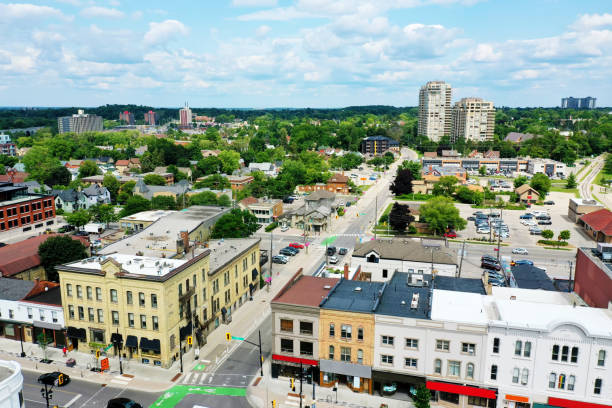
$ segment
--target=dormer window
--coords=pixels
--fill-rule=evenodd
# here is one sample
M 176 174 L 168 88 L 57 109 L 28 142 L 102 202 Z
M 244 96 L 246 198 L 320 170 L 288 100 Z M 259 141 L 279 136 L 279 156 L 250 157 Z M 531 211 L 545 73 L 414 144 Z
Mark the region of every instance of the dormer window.
M 379 263 L 379 259 L 376 255 L 375 253 L 372 253 L 366 257 L 368 263 Z

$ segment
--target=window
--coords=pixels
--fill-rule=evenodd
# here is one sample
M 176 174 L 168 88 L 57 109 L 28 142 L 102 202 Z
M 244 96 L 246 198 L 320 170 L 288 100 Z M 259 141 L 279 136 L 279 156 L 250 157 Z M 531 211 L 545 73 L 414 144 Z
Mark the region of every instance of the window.
M 417 359 L 413 358 L 405 358 L 405 367 L 410 368 L 417 368 Z
M 523 357 L 530 357 L 531 351 L 531 342 L 527 341 L 526 343 L 525 341 L 523 353 Z
M 500 343 L 500 339 L 498 338 L 494 338 L 493 341 L 493 353 L 497 354 L 499 353 Z
M 602 380 L 601 378 L 597 378 L 595 381 L 594 385 L 594 389 L 593 393 L 597 395 L 599 395 L 601 394 L 602 384 Z
M 578 354 L 579 350 L 578 347 L 572 347 L 571 354 L 571 363 L 577 363 L 578 359 Z
M 139 306 L 141 307 L 145 307 L 145 294 L 143 292 L 139 292 Z
M 98 301 L 102 301 L 102 291 L 100 287 L 96 287 L 96 300 Z
M 363 364 L 363 351 L 362 349 L 358 349 L 357 354 L 357 363 L 359 364 Z
M 575 377 L 574 375 L 570 375 L 568 379 L 568 383 L 567 387 L 568 391 L 574 391 L 575 383 Z
M 559 374 L 558 381 L 558 388 L 561 389 L 565 389 L 565 382 L 566 378 L 565 374 Z
M 86 293 L 88 301 L 93 299 L 93 291 L 91 286 L 87 286 L 86 289 Z
M 157 295 L 155 294 L 151 294 L 151 304 L 153 308 L 157 308 L 158 306 L 157 299 Z M 204 292 L 204 299 L 206 298 L 205 293 L 205 289 Z
M 313 354 L 313 344 L 312 342 L 308 342 L 300 341 L 300 354 L 303 355 L 308 356 L 312 356 Z
M 335 349 L 333 345 L 330 345 L 329 348 L 329 359 L 332 360 L 334 359 L 334 355 Z
M 393 363 L 393 356 L 389 355 L 381 355 L 381 363 L 383 364 L 387 364 L 392 365 Z
M 104 330 L 92 329 L 90 329 L 90 338 L 92 342 L 100 343 L 104 344 L 105 342 Z
M 550 373 L 549 376 L 549 388 L 554 389 L 556 384 L 556 374 L 554 373 Z
M 112 320 L 112 324 L 115 325 L 119 325 L 119 315 L 118 311 L 112 311 L 111 314 Z
M 487 407 L 489 403 L 487 398 L 471 396 L 468 396 L 468 405 L 474 406 Z
M 381 341 L 383 345 L 388 345 L 393 346 L 394 344 L 394 337 L 390 336 L 384 336 L 383 334 Z
M 418 349 L 418 339 L 414 339 L 406 338 L 405 341 L 405 347 L 408 348 Z
M 146 315 L 140 315 L 140 325 L 142 329 L 146 329 L 147 327 L 147 320 Z
M 98 323 L 102 323 L 104 322 L 104 318 L 103 311 L 102 309 L 97 309 L 97 311 Z
M 300 334 L 308 335 L 312 335 L 313 333 L 313 323 L 311 322 L 306 322 L 300 321 Z
M 293 353 L 293 340 L 289 339 L 281 339 L 281 352 L 284 353 Z
M 361 328 L 358 328 L 358 333 L 357 340 L 359 341 L 363 341 L 364 333 L 364 332 L 363 328 L 359 327 Z
M 81 306 L 78 307 L 78 312 L 79 320 L 84 320 L 84 308 Z
M 606 352 L 605 350 L 599 350 L 598 355 L 597 365 L 601 367 L 605 366 Z
M 134 314 L 132 313 L 128 313 L 128 324 L 130 328 L 133 328 L 135 325 L 134 318 Z
M 75 315 L 74 311 L 74 307 L 73 305 L 69 305 L 68 307 L 69 315 L 69 319 L 74 319 Z
M 525 368 L 523 368 L 521 378 L 521 383 L 522 385 L 526 385 L 528 382 L 529 370 Z
M 472 363 L 468 363 L 466 367 L 466 378 L 471 379 L 475 378 L 474 377 L 474 364 Z
M 520 369 L 518 368 L 514 368 L 513 371 L 512 382 L 514 383 L 518 383 L 519 381 L 520 373 Z
M 133 296 L 132 291 L 127 291 L 126 294 L 127 305 L 128 304 L 130 305 L 133 304 Z
M 33 309 L 30 307 L 28 307 L 27 310 L 28 318 L 31 319 L 32 319 L 33 315 Z
M 95 317 L 94 310 L 93 308 L 88 308 L 88 318 L 90 322 L 94 322 L 95 321 Z
M 152 326 L 153 330 L 159 330 L 159 326 L 158 317 L 156 316 L 152 316 Z
M 51 314 L 52 312 L 52 321 L 55 323 L 59 322 L 58 321 L 58 316 L 56 311 L 52 311 Z
M 465 353 L 474 354 L 475 352 L 475 344 L 471 343 L 462 343 L 462 352 Z
M 497 379 L 497 375 L 498 367 L 497 365 L 492 365 L 491 368 L 490 378 L 491 380 L 495 380 Z
M 335 337 L 335 324 L 331 323 L 329 327 L 329 336 L 331 337 Z
M 213 282 L 213 295 L 218 293 L 219 291 L 219 284 L 218 279 L 215 279 Z
M 450 342 L 446 340 L 436 340 L 436 350 L 441 351 L 449 351 Z
M 518 340 L 515 343 L 515 355 L 520 356 L 521 356 L 522 352 L 522 341 Z
M 350 325 L 341 325 L 341 338 L 346 340 L 352 338 L 352 326 Z
M 382 278 L 387 278 L 388 276 L 388 271 L 387 269 L 383 269 L 382 272 Z
M 178 287 L 178 291 L 179 297 L 182 296 L 183 291 L 182 290 L 182 283 L 179 283 Z
M 341 351 L 340 360 L 350 362 L 351 360 L 351 349 L 348 347 L 341 347 Z
M 281 319 L 280 322 L 280 327 L 281 331 L 289 332 L 293 332 L 293 320 L 285 319 Z
M 454 376 L 459 377 L 460 375 L 461 362 L 457 361 L 452 361 L 452 360 L 448 362 L 448 375 L 450 376 Z
M 117 290 L 113 289 L 111 289 L 110 292 L 110 298 L 111 302 L 116 303 L 118 302 L 117 294 Z
M 440 359 L 435 359 L 434 364 L 434 373 L 437 374 L 441 374 L 442 367 L 442 363 Z
M 557 361 L 559 357 L 559 347 L 558 345 L 554 345 L 552 351 L 552 360 L 553 360 Z
M 230 282 L 230 276 L 229 271 L 226 271 L 224 274 L 224 286 L 227 286 Z
M 193 274 L 192 278 L 194 289 L 197 285 L 196 284 L 196 276 L 197 275 Z
M 562 348 L 561 357 L 561 361 L 567 362 L 568 361 L 569 353 L 569 347 L 567 346 L 563 346 Z
M 83 295 L 82 292 L 82 286 L 80 285 L 76 285 L 77 298 L 81 299 Z

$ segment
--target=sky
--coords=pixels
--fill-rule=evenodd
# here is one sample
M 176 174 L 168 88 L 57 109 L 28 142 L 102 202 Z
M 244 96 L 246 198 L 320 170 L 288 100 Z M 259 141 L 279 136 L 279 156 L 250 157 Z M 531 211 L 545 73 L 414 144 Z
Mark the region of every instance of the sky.
M 609 0 L 174 0 L 32 0 L 27 3 L 0 1 L 0 106 L 93 106 L 128 103 L 164 107 L 180 106 L 257 108 L 276 107 L 339 107 L 361 105 L 417 106 L 419 87 L 431 80 L 444 80 L 453 86 L 453 102 L 470 95 L 493 101 L 496 106 L 559 106 L 561 97 L 598 97 L 597 106 L 612 106 L 612 8 Z

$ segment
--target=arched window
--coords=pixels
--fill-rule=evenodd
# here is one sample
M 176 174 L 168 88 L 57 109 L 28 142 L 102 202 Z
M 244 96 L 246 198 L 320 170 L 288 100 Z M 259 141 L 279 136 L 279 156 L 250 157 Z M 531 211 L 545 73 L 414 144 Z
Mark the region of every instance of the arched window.
M 374 254 L 371 254 L 371 255 L 367 257 L 367 262 L 372 263 L 377 263 L 379 262 L 379 258 Z
M 472 363 L 468 363 L 467 365 L 466 376 L 467 378 L 472 379 L 474 378 L 474 364 Z
M 434 373 L 437 374 L 441 374 L 442 370 L 442 363 L 440 359 L 435 359 L 434 364 Z
M 558 378 L 558 388 L 561 389 L 565 389 L 565 384 L 566 378 L 565 374 L 560 374 Z
M 554 373 L 550 373 L 549 378 L 549 388 L 554 389 L 556 385 L 556 374 Z
M 521 383 L 522 385 L 526 385 L 528 382 L 529 370 L 525 368 L 522 370 Z

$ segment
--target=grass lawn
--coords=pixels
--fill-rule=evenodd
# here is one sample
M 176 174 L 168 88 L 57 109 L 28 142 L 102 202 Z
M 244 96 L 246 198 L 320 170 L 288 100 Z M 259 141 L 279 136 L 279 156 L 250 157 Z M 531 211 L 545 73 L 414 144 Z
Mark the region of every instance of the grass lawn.
M 607 180 L 612 179 L 612 174 L 606 173 L 603 170 L 598 173 L 593 182 L 593 184 L 599 185 L 604 187 L 608 187 L 609 186 L 605 184 L 604 185 L 603 180 Z
M 580 198 L 580 196 L 579 192 L 577 188 L 572 189 L 568 189 L 566 188 L 553 185 L 550 189 L 551 193 L 552 192 L 573 193 L 576 198 Z
M 359 186 L 359 187 L 363 193 L 364 192 L 366 191 L 373 186 L 373 184 L 369 184 L 367 185 Z

